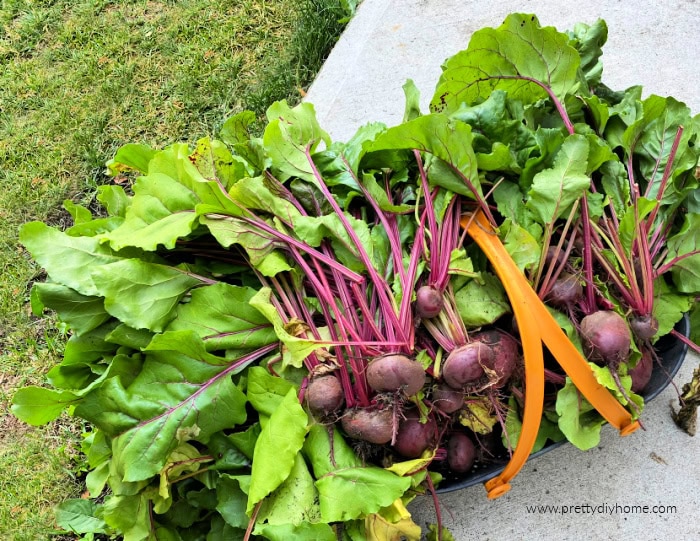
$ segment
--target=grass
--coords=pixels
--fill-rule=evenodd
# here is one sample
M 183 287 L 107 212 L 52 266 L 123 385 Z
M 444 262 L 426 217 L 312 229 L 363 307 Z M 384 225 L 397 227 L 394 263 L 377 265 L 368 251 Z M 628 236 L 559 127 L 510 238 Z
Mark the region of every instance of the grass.
M 344 25 L 339 21 L 353 4 L 338 0 L 3 0 L 0 4 L 0 248 L 0 267 L 4 276 L 0 288 L 0 442 L 0 539 L 47 539 L 52 529 L 52 507 L 63 499 L 81 494 L 79 445 L 82 427 L 66 416 L 46 427 L 34 428 L 21 424 L 8 412 L 12 395 L 19 386 L 44 383 L 47 370 L 59 360 L 65 337 L 52 319 L 36 319 L 27 308 L 31 283 L 44 277 L 17 241 L 18 228 L 26 221 L 39 220 L 60 226 L 69 224 L 69 215 L 60 206 L 65 199 L 90 205 L 95 187 L 106 180 L 103 164 L 126 142 L 141 142 L 158 148 L 175 141 L 193 141 L 205 135 L 215 135 L 226 118 L 244 109 L 253 109 L 261 120 L 268 105 L 278 99 L 298 102 Z

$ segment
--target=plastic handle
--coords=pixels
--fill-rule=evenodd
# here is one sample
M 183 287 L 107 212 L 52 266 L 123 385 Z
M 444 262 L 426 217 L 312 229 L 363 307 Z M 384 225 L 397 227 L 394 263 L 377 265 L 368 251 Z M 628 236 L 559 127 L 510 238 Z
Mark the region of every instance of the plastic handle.
M 508 483 L 520 470 L 527 460 L 537 437 L 542 413 L 544 397 L 544 374 L 542 348 L 543 341 L 575 385 L 597 411 L 624 436 L 633 433 L 640 426 L 637 421 L 633 422 L 630 414 L 604 386 L 597 381 L 587 362 L 561 329 L 515 264 L 485 216 L 480 211 L 475 214 L 464 216 L 461 220 L 462 227 L 466 227 L 469 234 L 490 261 L 508 296 L 520 331 L 525 367 L 525 400 L 521 433 L 517 446 L 509 462 L 500 475 L 485 484 L 489 498 L 496 498 L 508 491 L 510 487 Z

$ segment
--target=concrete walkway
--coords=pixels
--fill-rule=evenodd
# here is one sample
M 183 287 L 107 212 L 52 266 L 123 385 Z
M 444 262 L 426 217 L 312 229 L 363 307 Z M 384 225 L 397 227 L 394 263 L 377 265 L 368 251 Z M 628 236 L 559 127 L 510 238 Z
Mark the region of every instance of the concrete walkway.
M 393 126 L 402 119 L 404 103 L 402 84 L 412 78 L 422 93 L 423 111 L 432 95 L 443 60 L 467 46 L 471 33 L 484 26 L 499 26 L 509 12 L 536 13 L 542 25 L 551 25 L 564 32 L 579 22 L 591 23 L 601 17 L 608 23 L 609 38 L 604 50 L 604 83 L 617 90 L 641 83 L 646 94 L 672 95 L 700 113 L 700 85 L 698 81 L 697 25 L 700 21 L 700 2 L 693 0 L 611 0 L 580 2 L 569 0 L 493 0 L 486 2 L 447 0 L 364 0 L 305 99 L 315 105 L 321 124 L 335 140 L 347 140 L 364 122 L 381 121 Z M 700 539 L 700 436 L 693 438 L 676 428 L 670 416 L 669 403 L 677 398 L 671 386 L 647 406 L 643 419 L 646 429 L 624 439 L 607 426 L 599 446 L 585 453 L 567 445 L 529 462 L 513 482 L 511 492 L 491 502 L 481 485 L 440 496 L 444 522 L 458 541 L 485 540 L 621 540 Z M 587 505 L 594 507 L 606 505 L 610 514 L 536 512 L 528 512 L 529 505 Z M 422 525 L 435 521 L 432 501 L 423 497 L 410 506 L 415 520 Z M 693 369 L 700 363 L 700 357 L 689 354 L 676 380 L 679 386 L 690 380 Z M 625 513 L 621 506 L 663 506 L 665 512 Z

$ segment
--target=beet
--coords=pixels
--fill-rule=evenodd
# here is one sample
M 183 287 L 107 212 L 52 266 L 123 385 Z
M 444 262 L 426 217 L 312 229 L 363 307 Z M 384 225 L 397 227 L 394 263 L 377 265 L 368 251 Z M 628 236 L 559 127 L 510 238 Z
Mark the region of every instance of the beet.
M 347 411 L 341 419 L 341 425 L 346 434 L 351 438 L 368 442 L 380 445 L 385 444 L 391 441 L 393 434 L 393 414 L 391 409 L 387 408 L 382 410 L 372 409 L 355 409 Z
M 474 341 L 483 343 L 490 347 L 493 351 L 493 359 L 486 358 L 482 363 L 494 388 L 501 388 L 510 380 L 516 369 L 520 358 L 519 345 L 517 340 L 511 335 L 503 331 L 496 329 L 482 331 L 471 335 Z
M 635 336 L 645 343 L 650 340 L 657 334 L 659 326 L 658 321 L 653 315 L 645 315 L 643 316 L 638 316 L 631 319 L 630 323 L 630 327 Z
M 494 352 L 489 346 L 481 342 L 472 342 L 454 349 L 448 356 L 442 369 L 442 376 L 445 382 L 452 388 L 459 389 L 468 383 L 479 380 L 485 374 L 483 366 L 488 363 L 493 363 Z
M 366 369 L 367 382 L 372 389 L 378 392 L 395 392 L 401 390 L 408 396 L 414 395 L 425 385 L 426 375 L 422 365 L 409 357 L 401 354 L 390 354 L 375 358 L 369 363 Z
M 449 386 L 444 384 L 439 384 L 434 390 L 432 396 L 432 402 L 435 407 L 444 413 L 451 414 L 460 409 L 464 404 L 464 392 L 460 390 L 456 390 Z
M 326 375 L 314 378 L 310 381 L 305 393 L 305 398 L 308 406 L 314 416 L 322 418 L 327 416 L 341 408 L 345 402 L 344 394 L 341 382 L 334 375 Z
M 565 263 L 565 251 L 563 248 L 560 250 L 555 246 L 549 246 L 545 255 L 545 262 L 548 266 L 554 263 L 557 265 L 561 265 Z
M 584 351 L 589 360 L 606 364 L 613 370 L 617 370 L 619 363 L 625 361 L 628 357 L 631 344 L 630 331 L 626 322 L 618 313 L 611 311 L 601 310 L 586 316 L 581 320 L 580 329 Z
M 444 303 L 442 294 L 438 289 L 430 285 L 423 285 L 416 292 L 416 301 L 415 303 L 417 315 L 422 318 L 433 318 L 440 314 Z
M 422 424 L 418 412 L 411 412 L 407 414 L 405 419 L 401 421 L 399 425 L 395 443 L 393 447 L 400 454 L 408 458 L 418 458 L 427 449 L 435 446 L 438 433 L 438 429 L 436 421 L 430 417 Z
M 653 359 L 651 351 L 645 348 L 642 352 L 642 356 L 637 363 L 634 368 L 629 370 L 628 374 L 632 379 L 632 383 L 631 388 L 632 392 L 639 394 L 643 391 L 650 381 L 653 369 Z
M 476 447 L 470 438 L 465 433 L 453 433 L 447 443 L 447 459 L 450 470 L 457 473 L 465 473 L 471 470 L 477 455 L 477 451 Z
M 581 299 L 583 295 L 583 288 L 577 276 L 566 272 L 562 272 L 552 285 L 551 289 L 546 298 L 547 301 L 554 306 L 561 307 L 571 306 Z

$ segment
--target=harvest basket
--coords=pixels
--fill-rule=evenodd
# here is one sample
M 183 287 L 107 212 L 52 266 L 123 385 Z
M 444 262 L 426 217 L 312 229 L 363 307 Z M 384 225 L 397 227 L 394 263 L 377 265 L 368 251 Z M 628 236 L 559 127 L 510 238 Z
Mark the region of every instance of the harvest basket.
M 63 360 L 47 374 L 52 387 L 22 388 L 14 397 L 13 412 L 31 424 L 47 423 L 67 409 L 94 428 L 85 438 L 90 498 L 63 503 L 64 516 L 88 515 L 94 531 L 135 539 L 173 538 L 197 528 L 198 539 L 336 540 L 348 532 L 351 540 L 422 537 L 405 507 L 419 494 L 451 491 L 483 481 L 490 499 L 504 494 L 526 461 L 567 441 L 584 450 L 596 445 L 605 422 L 627 436 L 641 425 L 643 378 L 633 381 L 642 360 L 653 360 L 653 341 L 676 328 L 675 336 L 688 335 L 688 313 L 700 288 L 697 245 L 698 213 L 690 211 L 700 175 L 699 127 L 687 107 L 670 98 L 641 99 L 641 89 L 616 93 L 601 84 L 598 57 L 605 24 L 581 28 L 575 36 L 540 27 L 535 15 L 513 13 L 500 28 L 475 32 L 468 49 L 447 61 L 428 114 L 421 114 L 416 89 L 406 85 L 406 118 L 400 125 L 366 124 L 349 142 L 334 142 L 321 127 L 312 104 L 273 103 L 262 138 L 248 133 L 256 115 L 245 111 L 226 121 L 220 137 L 156 150 L 136 143 L 123 146 L 108 165 L 111 174 L 136 177 L 128 193 L 120 183 L 103 187 L 97 197 L 109 213 L 99 217 L 71 202 L 75 224 L 64 232 L 37 221 L 24 224 L 19 240 L 51 279 L 31 290 L 34 313 L 51 308 L 72 332 Z M 672 341 L 656 344 L 661 359 L 643 397 L 656 397 L 680 367 L 686 346 Z M 614 339 L 621 344 L 611 355 L 584 330 L 591 315 L 619 321 Z M 572 297 L 550 295 L 561 278 L 574 288 Z M 69 532 L 81 527 L 68 517 L 61 524 Z M 541 66 L 543 49 L 553 66 Z
M 670 336 L 666 336 L 658 341 L 655 348 L 661 362 L 655 365 L 649 382 L 645 390 L 641 395 L 647 403 L 657 397 L 671 382 L 681 367 L 688 351 L 688 345 L 681 341 Z M 507 456 L 502 456 L 489 463 L 483 462 L 477 465 L 467 474 L 458 476 L 448 472 L 443 472 L 443 479 L 436 491 L 438 493 L 447 493 L 487 482 L 500 474 L 503 470 L 508 461 Z M 564 439 L 558 442 L 548 442 L 545 447 L 531 454 L 529 460 L 533 459 L 570 443 Z M 676 324 L 675 331 L 686 337 L 690 334 L 690 317 L 686 315 Z

